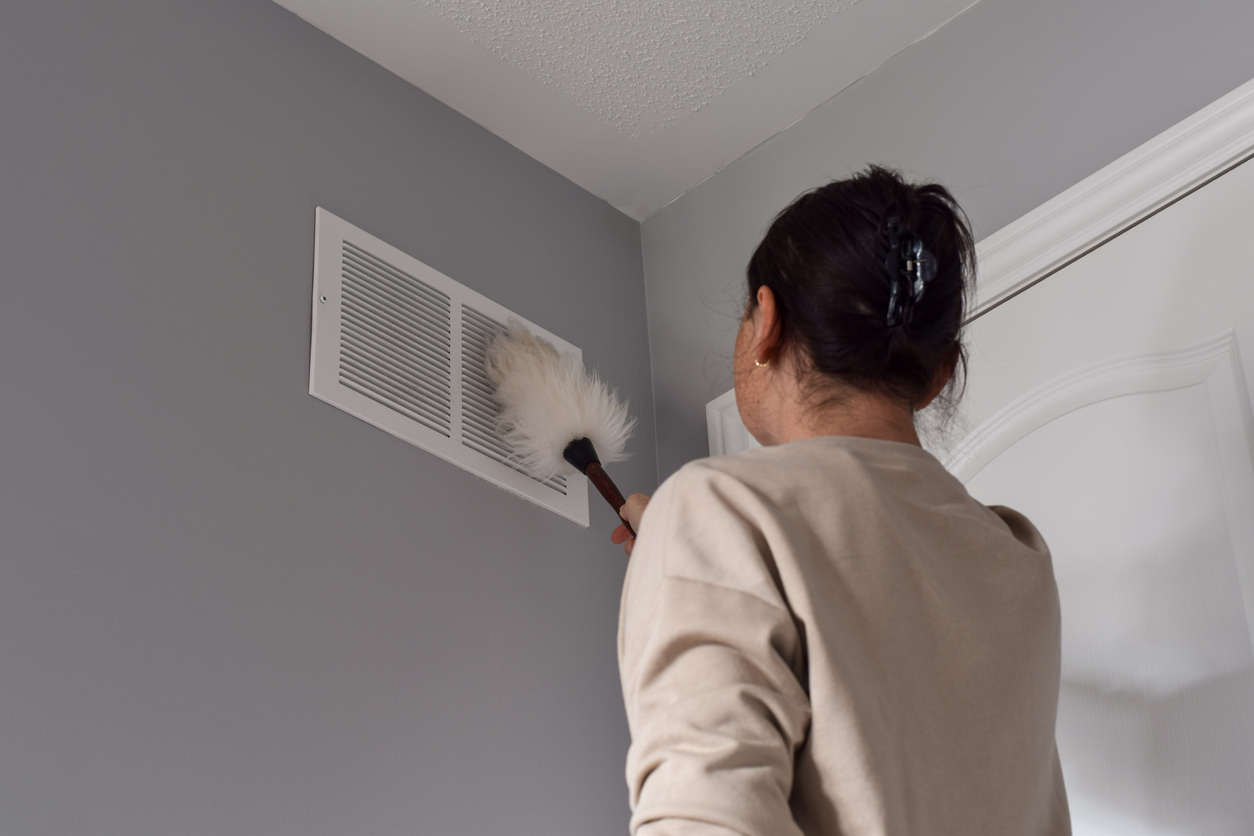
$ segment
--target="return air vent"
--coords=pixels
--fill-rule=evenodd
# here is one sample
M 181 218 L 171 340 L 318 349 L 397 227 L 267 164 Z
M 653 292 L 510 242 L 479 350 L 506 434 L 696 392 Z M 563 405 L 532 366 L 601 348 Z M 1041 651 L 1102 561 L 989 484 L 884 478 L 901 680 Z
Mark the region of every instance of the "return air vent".
M 495 419 L 500 409 L 484 371 L 485 351 L 492 334 L 513 317 L 561 350 L 582 357 L 579 349 L 319 207 L 316 213 L 316 232 L 310 394 L 586 527 L 588 523 L 587 482 L 578 475 L 537 480 L 517 470 L 496 432 Z
M 509 464 L 509 452 L 495 431 L 495 421 L 500 409 L 492 394 L 493 390 L 485 371 L 487 345 L 493 334 L 505 328 L 505 324 L 477 311 L 468 305 L 462 305 L 462 443 L 499 463 Z M 566 477 L 558 476 L 545 480 L 537 480 L 563 495 L 567 493 Z
M 451 355 L 450 296 L 397 269 L 350 242 L 343 241 L 342 265 L 339 383 L 401 413 L 446 437 L 450 437 L 451 409 Z

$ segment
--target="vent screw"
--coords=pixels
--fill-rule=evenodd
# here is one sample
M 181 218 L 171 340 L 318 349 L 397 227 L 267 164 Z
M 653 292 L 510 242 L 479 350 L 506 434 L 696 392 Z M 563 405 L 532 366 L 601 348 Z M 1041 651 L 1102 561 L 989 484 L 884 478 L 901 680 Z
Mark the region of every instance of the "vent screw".
M 327 302 L 327 296 L 325 295 L 321 295 L 320 298 L 320 302 L 325 303 Z

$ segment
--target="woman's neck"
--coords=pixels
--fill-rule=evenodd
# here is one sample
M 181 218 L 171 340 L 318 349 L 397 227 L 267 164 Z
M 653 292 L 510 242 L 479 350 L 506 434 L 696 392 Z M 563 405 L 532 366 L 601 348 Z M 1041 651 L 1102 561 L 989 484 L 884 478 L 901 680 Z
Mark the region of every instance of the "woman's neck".
M 915 428 L 912 411 L 907 403 L 887 395 L 863 391 L 852 387 L 816 392 L 801 385 L 791 373 L 778 374 L 773 382 L 777 388 L 773 398 L 763 399 L 770 404 L 759 417 L 759 441 L 765 444 L 780 444 L 802 439 L 821 436 L 851 436 L 886 440 L 922 446 Z
M 881 396 L 860 393 L 848 400 L 815 409 L 799 411 L 782 422 L 778 431 L 782 439 L 780 443 L 818 436 L 852 436 L 893 441 L 921 446 L 910 410 L 897 401 Z

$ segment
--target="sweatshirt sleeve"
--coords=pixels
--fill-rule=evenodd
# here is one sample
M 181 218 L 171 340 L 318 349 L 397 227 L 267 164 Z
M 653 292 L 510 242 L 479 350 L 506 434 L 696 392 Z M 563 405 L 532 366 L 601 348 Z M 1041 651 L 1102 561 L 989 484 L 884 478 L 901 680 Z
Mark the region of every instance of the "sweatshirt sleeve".
M 810 704 L 803 684 L 805 652 L 797 626 L 775 578 L 773 559 L 758 521 L 769 510 L 749 488 L 712 468 L 699 464 L 686 467 L 661 487 L 647 510 L 624 584 L 619 635 L 620 670 L 632 741 L 626 769 L 633 812 L 631 827 L 635 836 L 801 836 L 789 807 L 795 757 L 809 730 Z

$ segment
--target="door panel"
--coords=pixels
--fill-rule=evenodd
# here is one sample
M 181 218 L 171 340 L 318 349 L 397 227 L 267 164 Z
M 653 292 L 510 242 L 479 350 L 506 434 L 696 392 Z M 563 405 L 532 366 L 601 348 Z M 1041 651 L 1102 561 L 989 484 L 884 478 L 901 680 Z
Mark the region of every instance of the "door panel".
M 1245 163 L 976 320 L 968 330 L 971 359 L 965 421 L 974 430 L 945 458 L 980 501 L 1016 507 L 1035 522 L 1051 546 L 1063 609 L 1063 683 L 1057 729 L 1076 834 L 1254 833 L 1254 445 L 1247 368 L 1240 347 L 1254 345 L 1254 260 L 1247 254 L 1254 239 L 1254 165 Z

